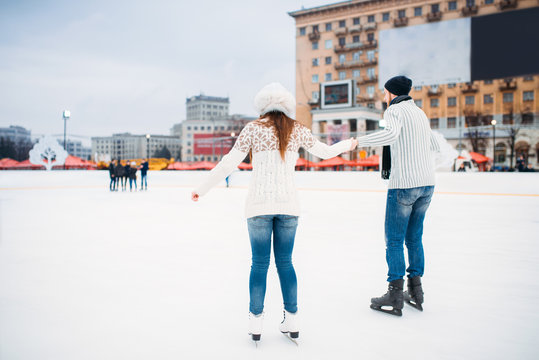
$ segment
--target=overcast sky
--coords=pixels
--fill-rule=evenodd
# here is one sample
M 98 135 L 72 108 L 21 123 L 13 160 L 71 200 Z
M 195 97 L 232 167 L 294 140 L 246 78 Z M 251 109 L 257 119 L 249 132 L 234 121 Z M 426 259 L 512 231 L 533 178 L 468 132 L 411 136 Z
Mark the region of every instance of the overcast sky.
M 230 97 L 230 112 L 255 116 L 252 100 L 257 91 L 267 82 L 278 81 L 295 92 L 295 21 L 286 12 L 331 3 L 319 0 L 228 1 L 132 0 L 127 1 L 97 0 L 82 2 L 70 0 L 0 1 L 0 127 L 19 125 L 30 129 L 33 134 L 63 134 L 62 110 L 69 109 L 73 115 L 68 124 L 68 133 L 85 136 L 105 136 L 119 132 L 168 134 L 171 127 L 185 118 L 185 97 L 200 94 Z

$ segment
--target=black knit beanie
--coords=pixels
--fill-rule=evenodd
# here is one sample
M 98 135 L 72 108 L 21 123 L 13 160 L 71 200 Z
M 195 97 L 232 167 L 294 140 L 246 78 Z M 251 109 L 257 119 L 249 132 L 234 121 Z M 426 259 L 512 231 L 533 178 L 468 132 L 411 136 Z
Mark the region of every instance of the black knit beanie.
M 384 86 L 389 92 L 397 96 L 402 95 L 408 95 L 411 89 L 412 85 L 412 80 L 404 76 L 395 76 L 387 81 Z

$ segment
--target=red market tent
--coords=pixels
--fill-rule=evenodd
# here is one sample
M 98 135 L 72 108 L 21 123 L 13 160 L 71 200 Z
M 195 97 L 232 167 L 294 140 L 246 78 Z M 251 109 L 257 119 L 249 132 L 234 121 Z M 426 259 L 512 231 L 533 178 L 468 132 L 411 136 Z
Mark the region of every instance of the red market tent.
M 242 170 L 252 170 L 253 167 L 252 164 L 248 164 L 243 162 L 239 165 L 238 164 L 238 168 Z
M 493 160 L 479 153 L 473 152 L 469 152 L 470 155 L 473 161 L 474 161 L 478 164 L 484 163 Z
M 19 164 L 19 162 L 15 160 L 8 158 L 4 158 L 0 160 L 0 170 L 8 169 L 18 164 Z
M 191 170 L 193 169 L 192 166 L 186 163 L 180 162 L 175 162 L 170 164 L 169 164 L 166 169 L 169 170 Z
M 379 155 L 373 155 L 363 160 L 359 160 L 355 162 L 356 166 L 369 167 L 374 167 L 379 166 L 380 162 Z
M 295 166 L 298 167 L 314 167 L 316 166 L 314 162 L 309 161 L 303 158 L 298 158 L 298 159 Z
M 53 169 L 63 169 L 65 165 L 66 170 L 67 169 L 80 169 L 93 170 L 97 169 L 97 165 L 89 161 L 81 159 L 81 158 L 75 156 L 69 155 L 66 159 L 64 165 L 55 165 L 54 164 Z
M 206 161 L 202 161 L 200 162 L 195 163 L 190 167 L 194 170 L 210 170 L 212 169 L 217 165 L 213 163 Z
M 340 157 L 335 157 L 330 159 L 324 160 L 314 164 L 314 166 L 319 167 L 331 167 L 342 166 L 347 165 L 347 161 Z
M 36 165 L 29 162 L 31 161 L 27 160 L 23 160 L 25 161 L 19 162 L 20 163 L 14 165 L 9 168 L 11 170 L 43 170 L 46 168 L 42 165 Z

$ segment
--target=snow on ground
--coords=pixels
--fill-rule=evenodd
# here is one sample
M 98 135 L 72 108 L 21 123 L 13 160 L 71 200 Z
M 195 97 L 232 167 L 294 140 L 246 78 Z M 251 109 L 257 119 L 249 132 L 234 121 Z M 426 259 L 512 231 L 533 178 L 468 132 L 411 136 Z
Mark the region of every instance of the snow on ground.
M 202 172 L 150 172 L 148 192 L 108 192 L 108 173 L 95 171 L 13 172 L 0 171 L 0 360 L 31 359 L 268 359 L 538 359 L 539 304 L 539 175 L 511 173 L 439 173 L 436 193 L 425 223 L 426 274 L 423 279 L 426 303 L 422 313 L 405 306 L 402 319 L 370 310 L 370 298 L 386 293 L 386 270 L 383 231 L 385 186 L 377 173 L 345 172 L 312 172 L 296 174 L 303 208 L 293 257 L 299 282 L 299 306 L 302 323 L 298 348 L 277 331 L 282 315 L 281 293 L 273 260 L 268 277 L 264 329 L 261 343 L 257 349 L 247 336 L 248 286 L 250 251 L 243 211 L 249 172 L 235 172 L 231 178 L 232 188 L 217 187 L 197 203 L 190 202 L 190 190 L 206 174 Z

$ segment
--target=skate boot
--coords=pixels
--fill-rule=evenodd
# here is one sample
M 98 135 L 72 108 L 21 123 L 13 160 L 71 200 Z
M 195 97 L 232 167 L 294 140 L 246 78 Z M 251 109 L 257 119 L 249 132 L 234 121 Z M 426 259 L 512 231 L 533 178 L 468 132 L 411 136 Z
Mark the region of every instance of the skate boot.
M 404 292 L 404 301 L 413 307 L 421 311 L 423 311 L 422 303 L 424 302 L 423 289 L 422 291 L 421 276 L 417 276 L 412 278 L 408 278 L 407 285 L 408 290 Z
M 297 339 L 299 336 L 299 321 L 297 313 L 291 313 L 285 310 L 284 311 L 284 318 L 279 326 L 279 330 L 284 334 L 288 336 L 292 339 Z
M 260 340 L 261 336 L 264 313 L 262 313 L 258 315 L 252 314 L 254 313 L 249 313 L 249 335 L 251 335 L 252 339 L 255 343 Z
M 398 316 L 402 316 L 403 300 L 403 288 L 404 282 L 403 278 L 398 280 L 395 280 L 389 283 L 388 292 L 384 295 L 380 297 L 371 299 L 371 303 L 370 307 L 375 310 L 381 311 L 389 314 Z M 392 309 L 384 309 L 383 306 L 392 307 Z

